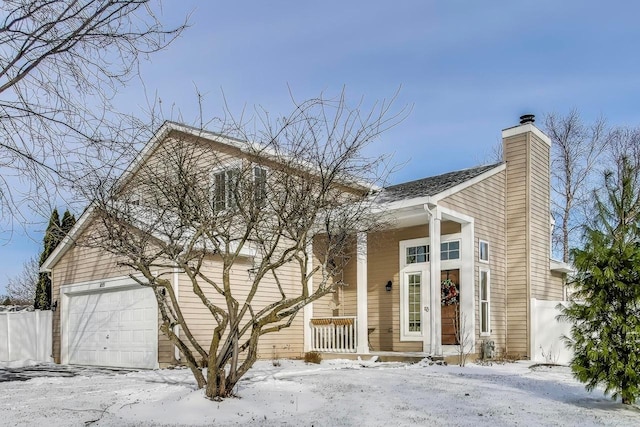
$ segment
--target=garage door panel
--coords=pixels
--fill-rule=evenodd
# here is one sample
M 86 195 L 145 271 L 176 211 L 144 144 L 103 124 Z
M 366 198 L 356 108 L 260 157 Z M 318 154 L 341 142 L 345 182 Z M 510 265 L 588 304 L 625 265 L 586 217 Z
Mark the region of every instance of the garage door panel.
M 119 290 L 75 295 L 69 296 L 68 319 L 68 345 L 69 363 L 76 364 L 140 368 L 154 368 L 157 363 L 157 304 L 152 290 L 147 288 L 133 287 Z

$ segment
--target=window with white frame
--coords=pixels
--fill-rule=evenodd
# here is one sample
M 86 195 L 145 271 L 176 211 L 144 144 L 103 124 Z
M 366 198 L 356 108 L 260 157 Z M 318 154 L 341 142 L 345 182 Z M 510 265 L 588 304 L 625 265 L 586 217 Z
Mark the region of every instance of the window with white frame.
M 451 241 L 445 241 L 441 243 L 441 260 L 451 260 L 460 258 L 460 240 L 453 240 Z
M 236 197 L 238 188 L 238 183 L 240 172 L 239 168 L 236 167 L 215 171 L 213 175 L 213 206 L 215 212 L 221 212 L 225 210 L 235 208 L 237 205 Z
M 255 205 L 259 207 L 263 207 L 266 203 L 266 182 L 267 172 L 265 168 L 258 166 L 253 166 L 254 190 L 254 199 Z
M 480 302 L 479 306 L 480 310 L 480 331 L 481 335 L 490 335 L 491 330 L 490 325 L 490 272 L 486 269 L 480 269 L 479 274 L 479 292 Z
M 406 259 L 405 263 L 407 264 L 424 263 L 429 261 L 429 245 L 418 245 L 416 246 L 412 246 L 406 247 Z
M 421 297 L 422 273 L 411 273 L 407 275 L 407 286 L 408 308 L 407 312 L 408 316 L 407 328 L 408 332 L 421 332 Z
M 429 252 L 430 250 L 428 237 L 399 241 L 399 263 L 400 273 L 399 277 L 400 293 L 400 341 L 421 341 L 426 327 L 425 322 L 429 321 L 423 314 L 424 308 L 429 305 L 429 297 L 425 293 L 425 285 L 428 281 Z
M 479 240 L 479 261 L 488 263 L 489 261 L 489 244 L 488 242 L 483 240 Z
M 214 212 L 220 212 L 236 208 L 240 199 L 242 187 L 240 183 L 241 172 L 240 165 L 214 171 L 213 175 L 213 188 L 212 195 Z M 267 170 L 263 167 L 254 165 L 251 169 L 253 181 L 253 195 L 256 206 L 261 207 L 266 204 L 266 190 Z

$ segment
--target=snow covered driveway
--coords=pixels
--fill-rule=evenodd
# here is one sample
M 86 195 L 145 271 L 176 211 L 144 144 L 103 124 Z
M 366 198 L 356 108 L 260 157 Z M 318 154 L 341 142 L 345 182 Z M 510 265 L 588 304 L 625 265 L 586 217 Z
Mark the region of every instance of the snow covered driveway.
M 465 367 L 414 364 L 357 362 L 340 360 L 324 362 L 320 365 L 307 365 L 298 361 L 281 361 L 281 366 L 273 366 L 271 362 L 259 362 L 239 385 L 237 398 L 218 403 L 204 399 L 202 391 L 196 389 L 188 369 L 131 372 L 123 375 L 101 375 L 66 377 L 41 377 L 25 381 L 0 383 L 0 425 L 115 425 L 135 426 L 158 425 L 263 425 L 291 426 L 464 425 L 521 426 L 560 425 L 597 425 L 640 426 L 640 411 L 635 407 L 626 407 L 603 396 L 601 391 L 587 393 L 582 385 L 575 381 L 566 367 L 541 367 L 530 369 L 530 362 L 488 366 L 472 365 Z
M 46 377 L 70 377 L 77 376 L 114 375 L 127 373 L 133 371 L 130 369 L 126 370 L 122 369 L 62 365 L 48 364 L 35 364 L 35 365 L 15 367 L 10 367 L 0 368 L 0 382 L 17 381 L 24 381 L 35 378 Z

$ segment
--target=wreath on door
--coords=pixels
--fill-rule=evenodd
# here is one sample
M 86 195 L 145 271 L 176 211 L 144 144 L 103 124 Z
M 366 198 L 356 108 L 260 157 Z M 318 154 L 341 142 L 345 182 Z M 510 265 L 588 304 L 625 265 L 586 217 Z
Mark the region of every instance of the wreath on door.
M 441 305 L 446 306 L 460 303 L 459 302 L 459 291 L 457 286 L 451 279 L 446 279 L 441 282 Z

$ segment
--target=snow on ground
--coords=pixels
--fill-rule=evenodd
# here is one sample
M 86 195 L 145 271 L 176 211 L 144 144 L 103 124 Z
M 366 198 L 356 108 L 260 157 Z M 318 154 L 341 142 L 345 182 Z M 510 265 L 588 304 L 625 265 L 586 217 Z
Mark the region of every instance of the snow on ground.
M 29 380 L 0 383 L 0 425 L 82 426 L 88 424 L 102 426 L 193 425 L 362 426 L 412 425 L 491 426 L 591 425 L 640 426 L 640 410 L 613 402 L 599 391 L 589 393 L 573 378 L 567 367 L 531 367 L 531 361 L 488 366 L 470 365 L 466 367 L 431 365 L 425 362 L 417 364 L 359 362 L 342 360 L 325 361 L 320 365 L 307 365 L 300 361 L 284 361 L 277 367 L 269 361 L 259 361 L 238 385 L 238 397 L 216 402 L 205 399 L 202 389 L 198 391 L 188 369 L 145 371 L 106 375 L 100 372 L 72 377 L 42 377 Z
M 0 361 L 0 369 L 13 368 L 21 368 L 29 366 L 36 366 L 40 364 L 42 364 L 42 362 L 28 359 L 24 360 L 10 361 Z

